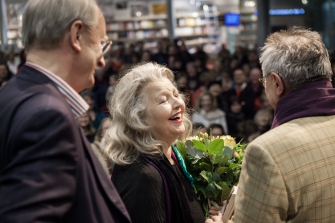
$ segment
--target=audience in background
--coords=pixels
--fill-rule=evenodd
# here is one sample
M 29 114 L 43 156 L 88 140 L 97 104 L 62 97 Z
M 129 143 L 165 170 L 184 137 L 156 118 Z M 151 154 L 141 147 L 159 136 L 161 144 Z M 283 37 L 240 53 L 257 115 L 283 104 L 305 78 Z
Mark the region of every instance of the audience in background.
M 236 46 L 235 52 L 232 55 L 224 46 L 217 55 L 216 57 L 209 57 L 201 46 L 197 46 L 194 54 L 190 54 L 187 49 L 188 47 L 182 40 L 178 40 L 171 42 L 167 39 L 162 39 L 157 43 L 156 47 L 147 48 L 145 43 L 141 41 L 134 43 L 126 44 L 119 42 L 113 44 L 114 48 L 106 58 L 106 67 L 102 69 L 97 69 L 95 75 L 95 86 L 88 90 L 89 94 L 83 92 L 82 96 L 86 95 L 85 99 L 90 105 L 89 115 L 93 121 L 93 125 L 97 130 L 101 121 L 107 113 L 107 104 L 111 97 L 114 91 L 117 79 L 122 76 L 125 70 L 143 61 L 154 61 L 160 64 L 166 65 L 172 69 L 175 73 L 175 79 L 178 90 L 186 96 L 189 100 L 187 106 L 188 108 L 197 110 L 198 114 L 194 114 L 194 122 L 203 122 L 196 118 L 200 116 L 201 110 L 195 105 L 200 96 L 208 91 L 214 99 L 220 117 L 224 117 L 223 126 L 225 134 L 230 134 L 237 139 L 243 139 L 244 143 L 250 140 L 260 133 L 254 117 L 258 110 L 262 109 L 268 110 L 272 115 L 273 111 L 264 93 L 264 89 L 258 80 L 262 74 L 259 63 L 259 57 L 256 50 L 249 51 L 240 46 Z M 25 53 L 23 49 L 20 53 L 13 54 L 13 50 L 4 54 L 3 58 L 6 64 L 0 63 L 0 85 L 4 84 L 16 72 L 9 72 L 7 64 L 14 67 L 14 59 L 15 55 L 21 59 L 20 65 L 16 65 L 18 70 L 25 60 Z M 332 64 L 335 64 L 335 52 L 331 56 Z M 206 121 L 200 125 L 210 126 Z M 262 116 L 269 116 L 263 112 Z
M 106 97 L 107 103 L 109 99 L 110 99 L 114 92 L 117 80 L 117 79 L 116 75 L 111 75 L 109 78 L 109 87 L 107 88 Z
M 80 126 L 84 133 L 88 141 L 91 143 L 94 141 L 94 137 L 95 137 L 96 130 L 93 126 L 93 123 L 88 112 L 85 113 L 77 118 L 79 126 Z
M 13 75 L 9 69 L 9 68 L 5 60 L 1 61 L 0 62 L 0 87 L 4 86 L 7 82 Z
M 195 136 L 200 133 L 206 133 L 207 131 L 207 129 L 203 124 L 199 123 L 193 123 L 192 137 L 193 136 Z
M 11 51 L 10 53 L 9 51 L 7 64 L 10 71 L 14 76 L 18 71 L 18 67 L 19 63 L 18 65 L 17 61 L 15 61 L 15 56 L 14 52 Z
M 255 114 L 254 121 L 255 125 L 256 123 L 257 128 L 257 132 L 254 133 L 249 136 L 248 139 L 249 142 L 266 132 L 271 128 L 273 118 L 273 114 L 270 110 L 266 109 L 261 109 Z
M 248 78 L 246 74 L 244 73 L 242 69 L 236 69 L 233 73 L 233 88 L 229 89 L 227 93 L 228 101 L 232 96 L 236 96 L 241 101 L 242 107 L 242 111 L 247 119 L 252 119 L 254 115 L 254 102 L 255 98 L 253 89 L 249 86 L 248 85 Z
M 215 136 L 215 138 L 220 136 L 225 135 L 224 129 L 223 129 L 222 125 L 218 124 L 212 124 L 208 127 L 207 132 L 210 136 L 211 133 L 214 138 Z
M 192 115 L 192 122 L 195 123 L 201 123 L 207 128 L 212 124 L 216 123 L 222 125 L 225 133 L 228 134 L 228 128 L 226 118 L 226 114 L 221 109 L 217 108 L 217 104 L 215 99 L 213 95 L 212 95 L 208 92 L 203 92 L 199 97 L 196 102 L 195 110 L 198 112 Z
M 231 97 L 230 102 L 230 108 L 228 112 L 227 113 L 227 123 L 229 131 L 229 134 L 234 137 L 238 137 L 239 133 L 238 126 L 241 125 L 239 124 L 245 120 L 245 116 L 243 112 L 242 111 L 242 105 L 238 97 Z
M 96 106 L 94 96 L 90 91 L 86 90 L 82 92 L 81 91 L 81 95 L 86 102 L 89 106 L 89 111 L 88 109 L 87 113 L 89 116 L 93 126 L 97 130 L 100 125 L 101 121 L 106 117 L 105 113 L 103 113 L 100 109 L 96 109 Z

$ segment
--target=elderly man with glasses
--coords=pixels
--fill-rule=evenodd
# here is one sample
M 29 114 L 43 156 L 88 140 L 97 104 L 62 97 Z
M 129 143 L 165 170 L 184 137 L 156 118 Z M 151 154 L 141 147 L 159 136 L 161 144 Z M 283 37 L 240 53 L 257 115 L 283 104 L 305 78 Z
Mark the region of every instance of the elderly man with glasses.
M 263 76 L 262 80 L 269 102 L 275 110 L 273 125 L 271 130 L 257 138 L 247 147 L 235 203 L 235 213 L 232 219 L 234 223 L 245 222 L 266 222 L 270 223 L 289 222 L 335 222 L 335 90 L 330 82 L 332 74 L 328 52 L 318 33 L 298 27 L 294 27 L 288 30 L 271 34 L 267 39 L 260 58 L 262 64 Z
M 262 81 L 265 88 L 265 92 L 271 105 L 275 110 L 272 129 L 259 137 L 249 144 L 243 163 L 238 192 L 237 192 L 233 222 L 269 222 L 273 223 L 282 222 L 335 222 L 335 215 L 333 211 L 335 207 L 335 192 L 334 187 L 335 177 L 335 91 L 330 81 L 332 74 L 328 52 L 318 33 L 298 27 L 294 27 L 286 31 L 281 31 L 270 35 L 265 42 L 260 60 L 262 64 L 263 76 Z
M 89 107 L 78 93 L 94 84 L 94 73 L 96 68 L 105 66 L 104 53 L 108 51 L 111 42 L 107 41 L 106 34 L 105 20 L 95 1 L 91 0 L 28 0 L 23 15 L 22 39 L 27 53 L 27 61 L 19 73 L 6 84 L 0 91 L 0 197 L 0 222 L 67 222 L 71 223 L 82 222 L 97 223 L 130 222 L 130 218 L 117 192 L 107 176 L 76 121 L 76 117 L 83 115 Z

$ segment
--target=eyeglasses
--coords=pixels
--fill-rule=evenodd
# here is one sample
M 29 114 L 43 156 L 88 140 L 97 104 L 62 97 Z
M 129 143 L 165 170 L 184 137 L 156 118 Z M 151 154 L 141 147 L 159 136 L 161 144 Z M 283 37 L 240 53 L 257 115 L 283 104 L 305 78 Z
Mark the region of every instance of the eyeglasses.
M 276 73 L 282 80 L 282 78 L 278 72 L 271 71 L 271 72 L 267 74 L 261 78 L 258 79 L 258 81 L 263 85 L 261 86 L 265 87 L 265 78 L 270 74 L 273 72 Z
M 112 46 L 112 41 L 107 41 L 103 43 L 101 47 L 103 54 L 105 54 L 109 51 L 111 44 Z

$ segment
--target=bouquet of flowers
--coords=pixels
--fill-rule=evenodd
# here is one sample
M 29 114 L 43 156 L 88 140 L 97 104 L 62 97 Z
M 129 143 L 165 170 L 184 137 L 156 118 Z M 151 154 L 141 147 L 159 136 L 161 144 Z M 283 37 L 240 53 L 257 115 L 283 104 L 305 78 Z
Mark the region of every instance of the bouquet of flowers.
M 229 194 L 232 187 L 238 183 L 241 169 L 241 165 L 244 155 L 244 148 L 247 146 L 235 142 L 235 139 L 228 135 L 226 136 L 214 137 L 210 136 L 206 133 L 201 133 L 196 136 L 190 138 L 185 142 L 178 142 L 176 146 L 180 153 L 184 159 L 187 170 L 194 177 L 194 188 L 199 200 L 202 204 L 206 217 L 209 217 L 209 207 L 214 206 L 219 207 Z

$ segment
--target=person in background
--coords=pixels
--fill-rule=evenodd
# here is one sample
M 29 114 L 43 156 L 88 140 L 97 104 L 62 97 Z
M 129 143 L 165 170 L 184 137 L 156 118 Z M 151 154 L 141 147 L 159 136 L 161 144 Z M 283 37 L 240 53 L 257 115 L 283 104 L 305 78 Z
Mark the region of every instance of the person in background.
M 148 62 L 152 61 L 152 56 L 150 51 L 149 50 L 145 50 L 145 52 L 144 50 L 141 58 L 141 62 Z
M 191 123 L 193 124 L 192 135 L 193 136 L 195 136 L 200 133 L 205 133 L 207 132 L 207 128 L 206 127 L 205 128 L 203 124 L 199 123 Z
M 108 176 L 111 176 L 112 172 L 112 167 L 110 159 L 108 158 L 106 153 L 104 150 L 104 145 L 103 147 L 104 141 L 103 143 L 103 138 L 106 132 L 111 126 L 113 122 L 111 117 L 107 117 L 102 120 L 100 125 L 95 135 L 95 137 L 93 143 L 91 143 L 91 146 L 95 154 L 99 160 Z
M 18 70 L 18 65 L 19 65 L 15 60 L 15 55 L 13 51 L 10 51 L 8 55 L 8 59 L 7 64 L 10 71 L 13 75 L 17 74 Z
M 228 134 L 228 129 L 225 112 L 217 108 L 216 100 L 214 98 L 209 92 L 205 92 L 201 94 L 197 100 L 196 104 L 195 109 L 197 113 L 192 114 L 192 122 L 195 123 L 203 123 L 207 129 L 211 124 L 215 123 L 222 125 L 224 130 L 225 134 Z
M 115 74 L 116 74 L 120 71 L 121 67 L 125 64 L 125 61 L 123 49 L 120 45 L 113 51 L 111 51 L 111 56 L 107 63 L 108 63 L 107 66 L 108 66 L 112 69 L 112 73 Z
M 193 62 L 186 64 L 186 70 L 188 77 L 188 88 L 191 93 L 192 96 L 196 90 L 200 87 L 199 73 L 196 72 L 195 66 Z
M 5 60 L 1 60 L 3 61 L 0 61 L 0 88 L 6 84 L 8 80 L 12 78 L 13 76 L 13 75 L 10 70 Z
M 168 60 L 168 56 L 165 52 L 163 47 L 164 45 L 162 41 L 159 41 L 157 44 L 157 48 L 156 48 L 157 50 L 155 54 L 153 54 L 153 61 L 154 61 L 159 64 L 167 64 Z
M 224 135 L 225 135 L 224 129 L 223 129 L 222 125 L 218 124 L 212 124 L 207 128 L 207 132 L 209 136 L 211 133 L 213 137 L 218 137 Z
M 253 90 L 255 99 L 254 100 L 254 112 L 256 112 L 260 109 L 262 105 L 261 100 L 261 96 L 264 91 L 264 89 L 259 80 L 261 78 L 262 74 L 262 72 L 260 68 L 256 67 L 251 69 L 249 79 L 249 87 Z
M 80 93 L 82 97 L 89 106 L 87 113 L 90 117 L 90 119 L 92 123 L 94 128 L 97 129 L 100 125 L 101 122 L 106 116 L 103 112 L 98 109 L 96 109 L 96 107 L 93 93 L 92 93 L 88 90 L 86 90 Z
M 180 50 L 179 54 L 182 59 L 183 63 L 183 65 L 185 65 L 193 61 L 193 56 L 189 53 L 188 49 L 183 40 L 180 40 L 180 44 L 179 48 Z M 185 67 L 182 68 L 186 69 Z
M 235 137 L 239 139 L 242 137 L 240 136 L 239 135 L 239 130 L 238 126 L 241 125 L 239 124 L 245 121 L 245 116 L 243 112 L 242 111 L 242 105 L 239 99 L 238 98 L 233 96 L 233 97 L 230 98 L 230 108 L 228 112 L 227 113 L 227 123 L 229 131 L 229 134 L 233 137 Z
M 244 73 L 242 69 L 236 69 L 233 73 L 233 77 L 234 83 L 233 88 L 228 91 L 227 93 L 227 97 L 228 99 L 234 96 L 238 97 L 242 104 L 242 111 L 247 119 L 253 119 L 254 115 L 254 105 L 255 95 L 253 89 L 248 86 L 246 73 Z
M 85 113 L 89 107 L 78 93 L 94 85 L 94 70 L 105 65 L 104 56 L 110 45 L 106 35 L 105 19 L 94 0 L 27 0 L 22 18 L 22 39 L 27 55 L 26 61 L 21 70 L 0 89 L 0 210 L 0 221 L 4 223 L 18 222 L 23 223 L 39 222 L 62 223 L 131 223 L 129 215 L 113 184 L 109 182 L 104 171 L 75 119 Z
M 109 86 L 106 93 L 106 101 L 110 101 L 109 100 L 113 94 L 115 90 L 115 86 L 117 81 L 116 75 L 111 75 L 109 78 Z
M 235 51 L 232 56 L 233 59 L 236 60 L 237 60 L 237 66 L 242 68 L 243 64 L 248 63 L 248 58 L 245 52 L 247 50 L 241 46 L 237 45 L 235 47 Z
M 117 85 L 109 107 L 113 118 L 113 124 L 105 136 L 105 143 L 108 155 L 115 164 L 112 175 L 112 179 L 130 214 L 133 223 L 181 222 L 186 223 L 201 223 L 205 221 L 203 212 L 192 187 L 193 178 L 187 171 L 182 158 L 178 151 L 173 145 L 177 138 L 184 140 L 190 133 L 193 128 L 186 112 L 184 100 L 173 83 L 174 75 L 167 67 L 153 63 L 148 63 L 131 68 L 120 80 Z
M 190 92 L 187 86 L 188 79 L 187 78 L 187 74 L 182 72 L 177 72 L 175 78 L 175 83 L 176 81 L 178 91 L 182 94 L 183 94 L 186 100 L 186 102 L 185 102 L 188 109 L 191 105 L 190 104 L 190 100 L 191 96 Z
M 107 90 L 109 86 L 108 81 L 109 83 L 109 76 L 111 69 L 109 69 L 109 71 L 104 68 L 96 68 L 94 78 L 95 76 L 95 82 L 93 88 L 87 89 L 84 90 L 87 91 L 88 91 L 93 93 L 94 97 L 94 108 L 101 111 L 106 111 L 107 109 L 106 102 L 106 98 L 105 98 Z
M 216 101 L 217 107 L 223 111 L 225 111 L 227 104 L 223 97 L 223 92 L 222 88 L 221 81 L 211 81 L 207 86 L 207 91 L 213 96 Z
M 92 120 L 91 119 L 87 111 L 86 113 L 85 113 L 77 118 L 78 123 L 82 130 L 83 130 L 84 134 L 89 142 L 92 143 L 94 140 L 95 135 L 96 131 L 96 130 L 93 126 Z
M 271 106 L 275 109 L 274 118 L 271 129 L 251 142 L 246 149 L 235 202 L 235 213 L 232 219 L 233 223 L 248 222 L 269 222 L 273 223 L 290 222 L 315 222 L 322 223 L 335 222 L 335 215 L 333 211 L 335 204 L 335 197 L 333 191 L 335 191 L 335 146 L 335 90 L 332 86 L 331 81 L 332 72 L 328 52 L 319 33 L 299 27 L 293 27 L 288 30 L 273 33 L 266 40 L 260 58 L 263 74 L 263 85 Z
M 259 57 L 257 51 L 258 50 L 251 50 L 248 54 L 248 62 L 251 68 L 261 68 L 259 61 Z
M 257 126 L 257 131 L 249 136 L 248 138 L 248 142 L 250 142 L 252 141 L 259 136 L 270 130 L 272 123 L 273 118 L 273 114 L 270 110 L 266 109 L 260 109 L 260 111 L 259 109 L 255 115 L 254 120 L 254 121 Z

